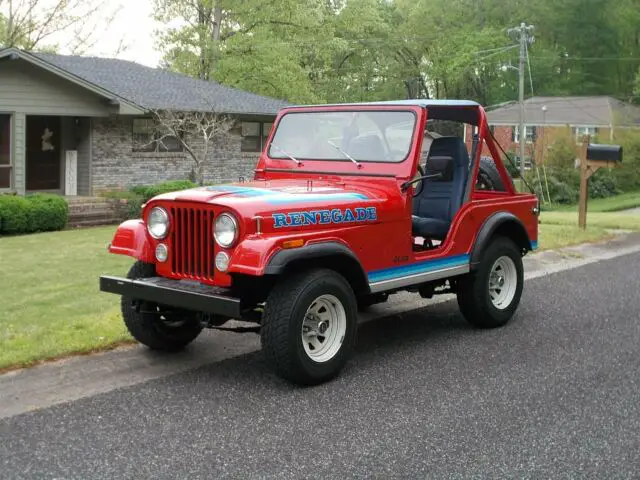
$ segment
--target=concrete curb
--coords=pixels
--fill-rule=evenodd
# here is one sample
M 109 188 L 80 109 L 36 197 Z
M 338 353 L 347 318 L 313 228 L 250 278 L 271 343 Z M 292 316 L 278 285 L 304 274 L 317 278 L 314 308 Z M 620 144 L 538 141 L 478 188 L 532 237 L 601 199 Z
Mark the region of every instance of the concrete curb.
M 0 419 L 59 404 L 72 401 L 193 369 L 205 365 L 257 351 L 260 347 L 258 335 L 252 334 L 239 335 L 220 331 L 205 331 L 187 350 L 169 356 L 150 351 L 141 346 L 123 347 L 107 352 L 88 356 L 74 357 L 0 375 L 0 391 L 3 395 L 0 404 Z M 633 253 L 640 252 L 640 233 L 623 234 L 608 242 L 593 244 L 585 244 L 556 251 L 546 251 L 528 255 L 525 259 L 525 279 L 528 280 Z M 374 306 L 361 315 L 360 321 L 364 322 L 396 315 L 400 316 L 432 305 L 449 301 L 456 297 L 452 295 L 444 295 L 431 299 L 422 299 L 417 295 L 404 292 L 392 296 L 387 303 Z

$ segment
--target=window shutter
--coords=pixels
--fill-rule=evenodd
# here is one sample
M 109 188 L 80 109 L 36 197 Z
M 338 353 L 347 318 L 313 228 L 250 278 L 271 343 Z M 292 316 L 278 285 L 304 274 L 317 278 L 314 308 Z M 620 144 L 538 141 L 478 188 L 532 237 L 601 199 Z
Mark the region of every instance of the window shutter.
M 531 128 L 532 132 L 532 136 L 531 137 L 532 143 L 535 143 L 537 138 L 537 127 L 533 126 Z
M 512 127 L 511 130 L 511 141 L 514 142 L 515 142 L 516 138 L 515 137 L 516 127 Z

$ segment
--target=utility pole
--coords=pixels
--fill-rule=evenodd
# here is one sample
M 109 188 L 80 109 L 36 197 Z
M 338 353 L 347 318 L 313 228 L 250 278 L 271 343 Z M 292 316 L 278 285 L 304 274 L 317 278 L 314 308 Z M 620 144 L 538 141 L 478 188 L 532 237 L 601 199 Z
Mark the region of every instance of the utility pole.
M 519 100 L 520 110 L 519 137 L 520 177 L 524 178 L 524 160 L 526 137 L 524 94 L 525 67 L 527 43 L 532 44 L 535 38 L 529 33 L 534 30 L 534 25 L 526 25 L 524 22 L 518 27 L 508 29 L 508 34 L 515 40 L 520 41 L 519 72 Z

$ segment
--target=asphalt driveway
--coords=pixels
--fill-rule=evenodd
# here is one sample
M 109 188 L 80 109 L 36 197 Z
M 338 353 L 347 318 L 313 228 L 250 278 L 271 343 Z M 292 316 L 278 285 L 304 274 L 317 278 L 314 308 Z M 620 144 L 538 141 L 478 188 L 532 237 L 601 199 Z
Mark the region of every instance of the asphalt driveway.
M 0 478 L 23 478 L 182 478 L 538 478 L 561 477 L 634 478 L 640 470 L 640 294 L 640 252 L 527 281 L 522 306 L 510 326 L 495 331 L 477 331 L 467 326 L 452 301 L 434 306 L 428 310 L 366 323 L 361 328 L 356 356 L 338 380 L 315 388 L 299 389 L 278 380 L 263 365 L 259 351 L 181 373 L 0 421 Z

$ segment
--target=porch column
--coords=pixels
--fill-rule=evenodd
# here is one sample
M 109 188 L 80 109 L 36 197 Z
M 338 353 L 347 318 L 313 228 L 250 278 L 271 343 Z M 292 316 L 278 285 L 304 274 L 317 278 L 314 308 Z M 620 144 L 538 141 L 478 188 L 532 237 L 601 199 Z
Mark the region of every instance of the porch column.
M 13 149 L 14 155 L 13 159 L 14 181 L 14 188 L 19 195 L 24 195 L 26 191 L 26 156 L 25 152 L 26 136 L 26 115 L 23 113 L 16 112 L 13 117 L 14 126 L 13 131 Z

